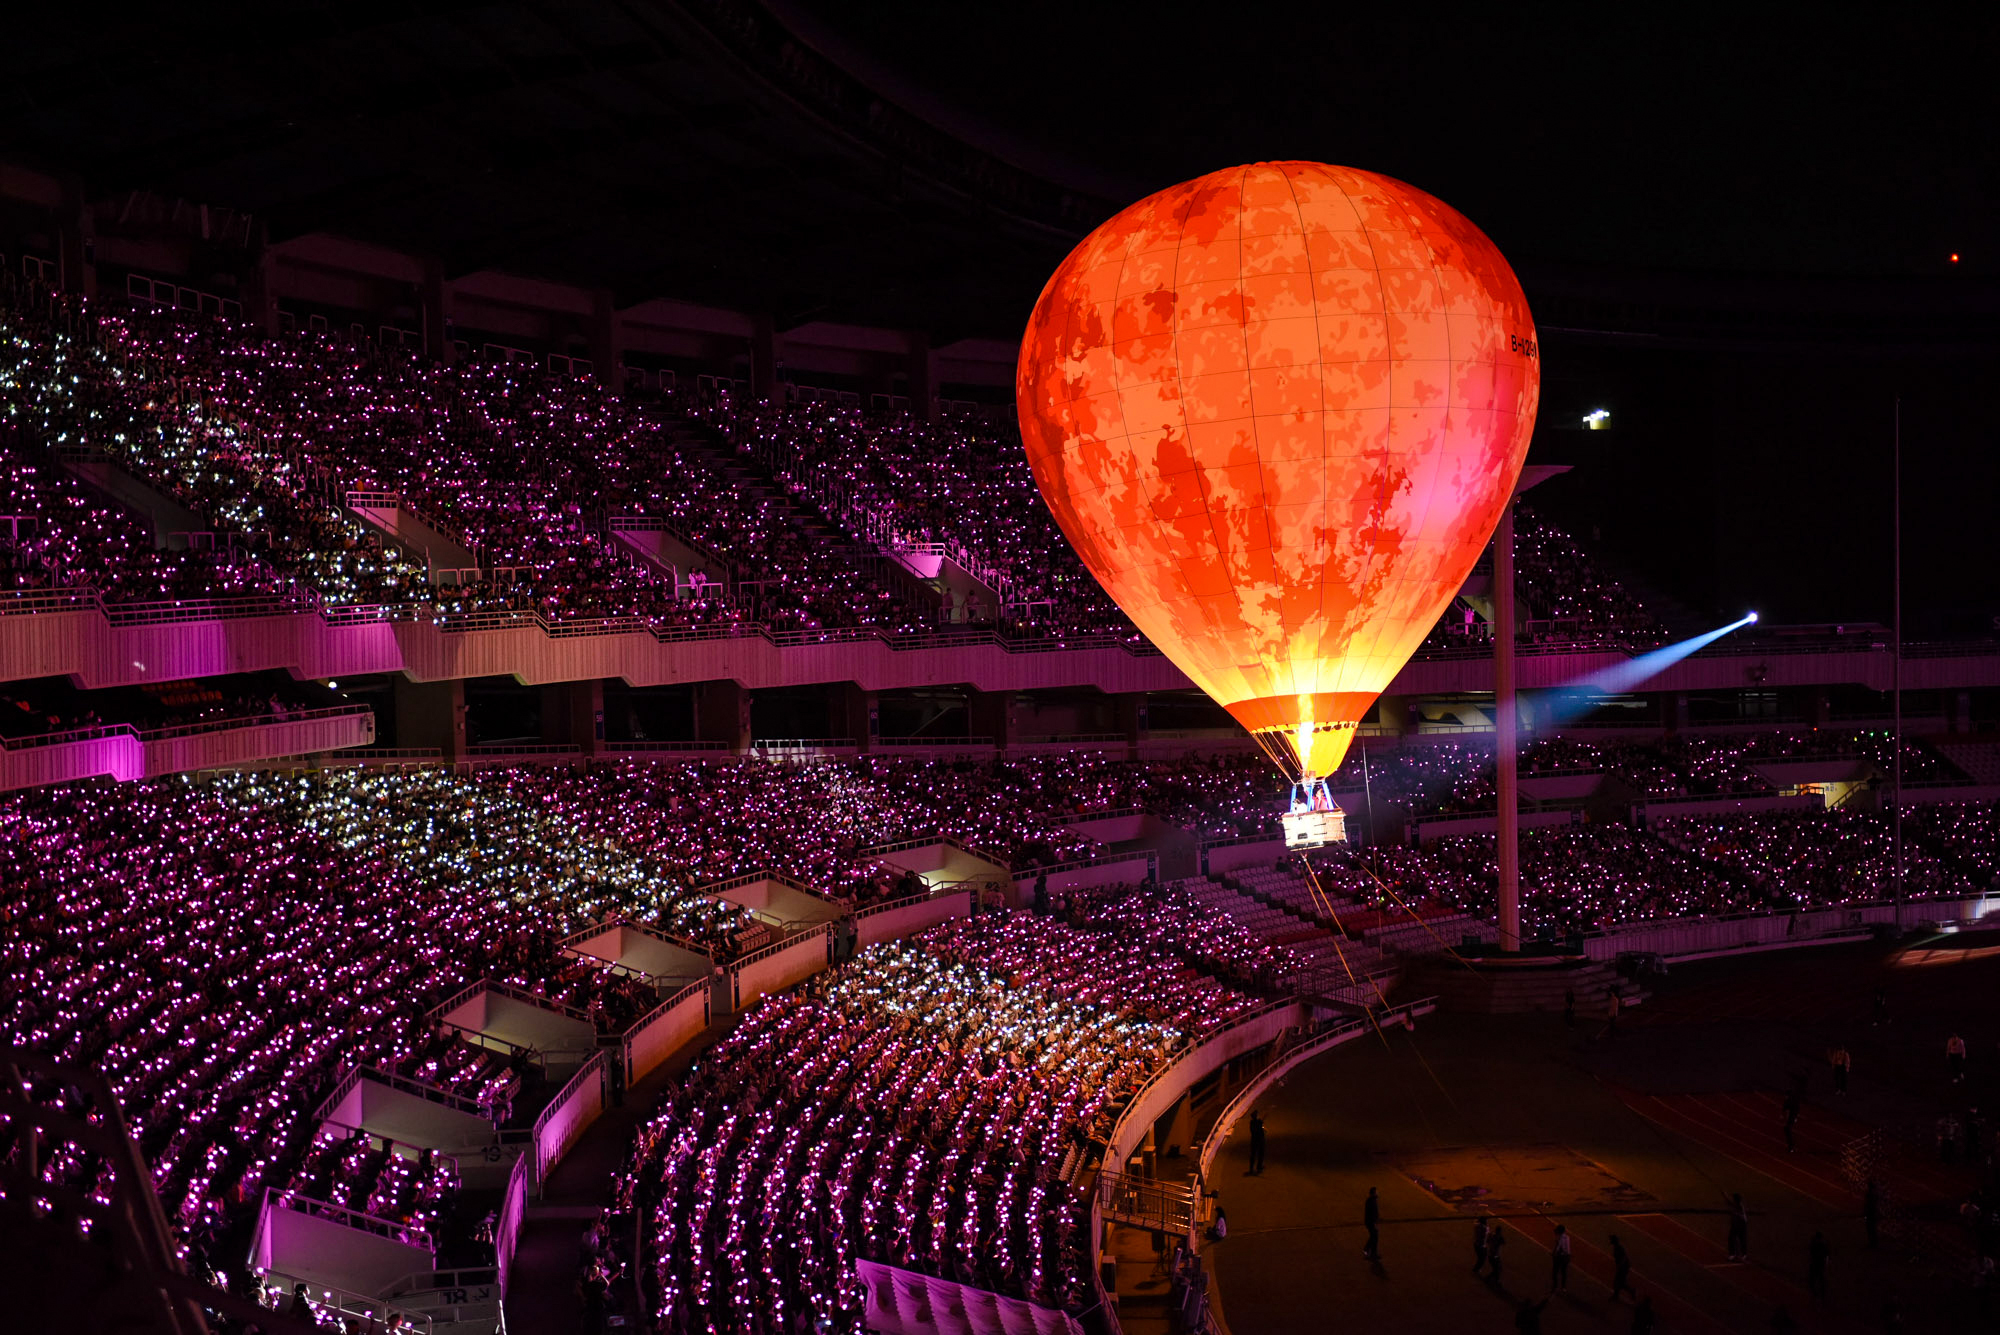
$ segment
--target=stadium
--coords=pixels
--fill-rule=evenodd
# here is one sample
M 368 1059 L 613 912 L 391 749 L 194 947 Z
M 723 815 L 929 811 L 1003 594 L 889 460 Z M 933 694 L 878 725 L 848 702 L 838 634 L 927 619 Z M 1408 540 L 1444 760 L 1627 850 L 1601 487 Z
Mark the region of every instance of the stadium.
M 2000 1330 L 2000 1023 L 2000 469 L 1985 392 L 2000 367 L 1990 22 L 1957 34 L 1740 16 L 1730 28 L 1434 16 L 955 12 L 786 0 L 579 0 L 574 5 L 20 16 L 0 124 L 0 1301 L 20 1331 L 1033 1335 Z

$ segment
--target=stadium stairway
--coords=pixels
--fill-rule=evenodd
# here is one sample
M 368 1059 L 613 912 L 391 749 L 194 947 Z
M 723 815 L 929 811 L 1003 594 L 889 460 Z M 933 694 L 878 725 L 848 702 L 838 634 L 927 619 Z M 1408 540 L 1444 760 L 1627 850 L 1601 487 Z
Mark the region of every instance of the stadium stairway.
M 1574 992 L 1578 1022 L 1600 1026 L 1608 1017 L 1608 995 L 1615 988 L 1625 1006 L 1639 1005 L 1650 993 L 1616 974 L 1612 967 L 1602 962 L 1585 962 L 1541 968 L 1477 968 L 1452 958 L 1434 957 L 1414 964 L 1404 976 L 1401 997 L 1436 996 L 1440 1010 L 1492 1014 L 1561 1012 L 1567 992 Z
M 1392 987 L 1400 962 L 1374 943 L 1352 939 L 1307 916 L 1294 904 L 1261 896 L 1241 882 L 1227 883 L 1206 877 L 1194 877 L 1179 883 L 1206 907 L 1228 914 L 1248 933 L 1268 946 L 1280 947 L 1303 959 L 1304 969 L 1283 981 L 1286 985 L 1317 999 L 1342 1006 L 1376 1004 Z
M 1968 776 L 1974 784 L 2000 786 L 2000 742 L 1933 738 L 1931 742 L 1933 747 L 1944 759 Z
M 505 1303 L 507 1329 L 550 1335 L 588 1335 L 589 1327 L 577 1293 L 582 1238 L 610 1204 L 615 1175 L 636 1137 L 636 1132 L 670 1082 L 683 1076 L 699 1055 L 728 1033 L 741 1018 L 739 1013 L 718 1019 L 640 1082 L 626 1090 L 621 1104 L 607 1107 L 570 1148 L 544 1185 L 541 1196 L 528 1202 L 514 1256 Z M 634 1276 L 628 1273 L 620 1279 L 620 1309 L 630 1324 L 637 1325 L 642 1308 Z
M 740 495 L 780 511 L 788 524 L 806 536 L 817 551 L 841 555 L 849 563 L 865 563 L 884 579 L 898 583 L 913 596 L 935 603 L 942 613 L 944 594 L 937 584 L 919 578 L 878 549 L 858 542 L 822 513 L 809 498 L 794 492 L 762 469 L 754 459 L 735 450 L 705 425 L 692 420 L 675 423 L 670 433 L 677 448 L 705 456 Z M 761 574 L 738 567 L 736 578 L 761 579 Z

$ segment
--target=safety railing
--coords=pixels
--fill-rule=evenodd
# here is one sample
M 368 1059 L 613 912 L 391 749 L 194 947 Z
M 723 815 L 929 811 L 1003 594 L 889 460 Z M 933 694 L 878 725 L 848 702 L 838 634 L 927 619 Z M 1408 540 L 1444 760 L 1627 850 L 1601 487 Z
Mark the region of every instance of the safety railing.
M 861 850 L 859 857 L 880 859 L 890 854 L 941 845 L 995 864 L 1003 871 L 1011 872 L 1011 863 L 1005 858 L 995 853 L 963 841 L 953 836 L 939 834 L 925 837 L 918 837 L 869 846 Z
M 554 1011 L 574 1020 L 589 1022 L 590 1017 L 587 1011 L 497 980 L 485 979 L 471 984 L 428 1013 L 431 1019 L 440 1020 L 451 1011 L 482 993 L 499 995 L 547 1010 Z
M 357 704 L 306 709 L 282 713 L 269 713 L 251 716 L 230 717 L 142 730 L 137 734 L 142 741 L 157 741 L 242 728 L 372 714 L 371 706 Z
M 940 887 L 872 904 L 856 910 L 852 916 L 858 921 L 869 918 L 898 909 L 927 902 L 951 891 Z
M 294 1192 L 273 1187 L 265 1190 L 266 1209 L 283 1209 L 323 1219 L 429 1251 L 435 1258 L 436 1246 L 428 1230 Z
M 442 1087 L 368 1065 L 357 1065 L 347 1069 L 315 1112 L 315 1120 L 325 1120 L 361 1080 L 366 1079 L 419 1098 L 477 1116 L 486 1117 L 486 1110 L 477 1100 Z
M 1167 1234 L 1185 1236 L 1193 1229 L 1198 1204 L 1192 1181 L 1173 1182 L 1107 1170 L 1099 1174 L 1097 1185 L 1097 1203 L 1105 1219 Z
M 833 923 L 820 922 L 752 952 L 728 961 L 728 968 L 732 971 L 739 971 L 749 965 L 795 947 L 815 937 L 825 936 L 831 934 Z

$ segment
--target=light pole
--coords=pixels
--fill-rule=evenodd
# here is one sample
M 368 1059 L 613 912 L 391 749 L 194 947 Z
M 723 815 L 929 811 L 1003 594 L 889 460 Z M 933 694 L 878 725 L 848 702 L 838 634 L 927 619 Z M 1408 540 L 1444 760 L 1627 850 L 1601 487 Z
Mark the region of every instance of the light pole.
M 1892 481 L 1892 707 L 1894 757 L 1892 790 L 1894 805 L 1892 815 L 1893 869 L 1897 929 L 1902 930 L 1905 893 L 1905 866 L 1903 832 L 1903 739 L 1901 687 L 1903 638 L 1901 569 L 1900 440 L 1900 399 L 1898 395 L 1893 406 Z

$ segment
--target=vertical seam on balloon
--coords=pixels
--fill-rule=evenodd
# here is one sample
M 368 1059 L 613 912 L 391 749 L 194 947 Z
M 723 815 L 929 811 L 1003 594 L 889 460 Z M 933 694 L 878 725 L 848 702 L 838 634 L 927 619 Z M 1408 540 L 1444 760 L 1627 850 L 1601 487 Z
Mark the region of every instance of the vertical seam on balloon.
M 1110 358 L 1115 392 L 1118 398 L 1121 429 L 1126 451 L 1134 466 L 1135 483 L 1146 496 L 1146 509 L 1163 528 L 1168 527 L 1154 507 L 1156 495 L 1141 476 L 1133 443 L 1133 434 L 1126 420 L 1123 408 L 1122 379 L 1119 374 L 1120 362 L 1116 349 L 1116 309 L 1122 284 L 1123 273 L 1141 233 L 1135 231 L 1120 258 L 1119 274 L 1114 286 L 1113 303 L 1113 317 L 1110 342 Z M 1187 431 L 1185 396 L 1181 391 L 1182 379 L 1180 372 L 1178 336 L 1179 322 L 1178 277 L 1178 260 L 1181 241 L 1184 236 L 1187 214 L 1191 210 L 1194 192 L 1190 189 L 1179 205 L 1179 218 L 1180 232 L 1177 236 L 1175 265 L 1176 296 L 1173 327 L 1176 385 L 1185 438 Z M 1197 615 L 1203 611 L 1198 600 L 1187 586 L 1185 574 L 1176 561 L 1176 577 L 1186 595 L 1180 603 L 1194 603 Z M 1162 610 L 1163 618 L 1181 615 L 1180 609 L 1169 610 L 1169 605 L 1163 597 L 1154 601 Z M 1204 663 L 1203 675 L 1213 681 L 1215 674 Z M 1209 686 L 1197 680 L 1196 684 L 1206 691 Z M 1196 484 L 1199 493 L 1199 471 L 1197 467 Z M 1203 497 L 1205 515 L 1207 500 Z M 1211 532 L 1213 536 L 1213 522 L 1211 517 Z
M 1438 268 L 1436 255 L 1427 236 L 1415 226 L 1415 214 L 1397 197 L 1394 205 L 1404 217 L 1409 230 L 1424 247 L 1438 292 L 1439 305 L 1446 308 L 1444 276 Z M 1447 377 L 1445 388 L 1445 438 L 1449 441 L 1453 419 L 1451 396 L 1450 369 L 1453 365 L 1449 308 L 1442 311 L 1446 324 L 1447 343 L 1446 350 Z M 1430 511 L 1434 506 L 1438 485 L 1435 481 L 1423 500 L 1424 514 L 1415 531 L 1421 536 L 1426 530 Z M 1441 473 L 1446 463 L 1441 451 L 1436 470 Z M 1404 657 L 1404 662 L 1421 644 L 1421 638 Z M 1445 608 L 1440 608 L 1431 618 L 1433 625 L 1437 616 L 1442 614 Z M 1422 630 L 1427 637 L 1431 627 L 1427 624 Z M 1459 587 L 1463 586 L 1464 576 L 1460 576 Z
M 1321 530 L 1325 534 L 1325 509 L 1328 479 L 1326 401 L 1324 382 L 1325 367 L 1319 303 L 1310 251 L 1309 232 L 1292 176 L 1287 172 L 1285 178 L 1299 222 L 1309 287 L 1309 303 L 1315 327 L 1314 366 L 1319 387 L 1321 444 L 1319 463 L 1322 476 L 1319 490 L 1321 501 Z M 1327 562 L 1323 559 L 1320 564 L 1319 598 L 1316 611 L 1321 623 L 1321 638 L 1325 631 L 1325 573 Z M 1319 694 L 1325 658 L 1316 640 L 1313 655 L 1313 694 Z M 1273 537 L 1274 554 L 1277 545 Z
M 1245 357 L 1245 381 L 1249 427 L 1254 442 L 1256 438 L 1256 413 L 1254 379 L 1251 371 L 1247 319 L 1248 304 L 1244 291 L 1243 254 L 1244 218 L 1244 198 L 1251 165 L 1238 168 L 1238 202 L 1235 222 L 1238 240 L 1238 259 L 1235 273 L 1239 318 Z M 1206 486 L 1201 488 L 1204 511 L 1208 518 L 1219 564 L 1224 572 L 1228 572 L 1228 555 L 1220 536 L 1214 513 L 1209 508 Z M 1235 664 L 1231 666 L 1242 687 L 1254 691 L 1254 687 L 1243 674 L 1243 664 Z M 1239 594 L 1235 600 L 1235 618 L 1238 624 L 1248 629 Z M 1186 401 L 1183 393 L 1181 403 L 1184 432 L 1188 432 Z M 1176 372 L 1179 377 L 1178 343 L 1176 343 Z M 1197 467 L 1197 478 L 1199 483 L 1201 468 Z M 1186 224 L 1183 219 L 1183 239 Z
M 1334 180 L 1353 212 L 1374 264 L 1380 317 L 1384 336 L 1386 387 L 1389 399 L 1393 400 L 1394 358 L 1390 352 L 1386 285 L 1383 281 L 1380 258 L 1375 249 L 1372 235 L 1348 191 Z M 1389 448 L 1394 438 L 1395 421 L 1393 402 L 1386 407 L 1388 415 L 1385 425 L 1384 460 L 1376 501 L 1376 514 L 1385 516 L 1388 503 L 1388 480 L 1391 474 L 1394 457 Z M 1376 523 L 1376 540 L 1370 546 L 1362 571 L 1363 577 L 1354 586 L 1358 604 L 1365 599 L 1368 575 L 1372 575 L 1380 542 L 1380 519 Z M 1350 630 L 1340 656 L 1340 666 L 1336 676 L 1336 688 L 1344 693 L 1349 686 L 1349 654 L 1344 651 L 1354 638 Z M 1322 568 L 1322 606 L 1324 601 L 1325 572 Z

